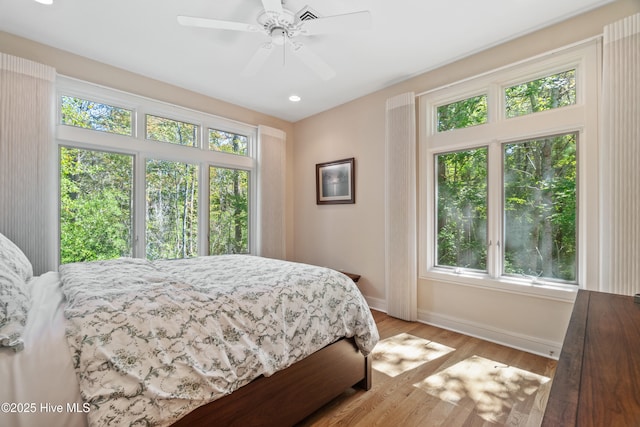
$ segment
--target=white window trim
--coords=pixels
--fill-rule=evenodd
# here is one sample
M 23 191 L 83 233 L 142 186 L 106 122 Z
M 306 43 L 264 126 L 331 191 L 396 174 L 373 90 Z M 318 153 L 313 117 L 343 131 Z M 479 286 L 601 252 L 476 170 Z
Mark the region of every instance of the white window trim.
M 538 137 L 573 132 L 578 132 L 578 254 L 577 287 L 590 288 L 588 284 L 597 280 L 599 274 L 598 255 L 598 149 L 597 104 L 600 79 L 600 39 L 595 39 L 509 66 L 420 95 L 419 146 L 419 181 L 421 190 L 419 194 L 419 278 L 495 289 L 504 291 L 562 298 L 576 289 L 576 285 L 506 276 L 492 277 L 486 273 L 463 271 L 435 267 L 435 178 L 434 154 L 486 145 L 490 150 L 500 150 L 504 143 L 532 139 Z M 577 92 L 575 105 L 508 119 L 504 115 L 502 92 L 505 88 L 568 69 L 576 67 Z M 486 124 L 444 132 L 437 132 L 437 107 L 486 92 L 488 99 L 488 119 Z M 493 189 L 502 187 L 502 168 L 490 168 L 488 206 L 491 211 L 502 212 L 502 195 Z M 500 221 L 497 215 L 489 215 L 488 237 L 494 244 L 497 236 L 501 236 Z M 490 250 L 487 261 L 490 271 L 501 271 L 501 256 Z
M 133 253 L 135 257 L 145 257 L 145 215 L 137 213 L 146 211 L 145 192 L 146 184 L 145 179 L 146 159 L 156 159 L 197 164 L 200 183 L 198 216 L 198 254 L 208 254 L 209 218 L 208 192 L 209 188 L 209 166 L 245 170 L 249 172 L 249 252 L 254 255 L 257 250 L 257 181 L 258 177 L 256 156 L 257 150 L 257 127 L 229 119 L 152 99 L 64 76 L 58 75 L 56 82 L 56 106 L 57 110 L 56 131 L 56 147 L 62 146 L 122 153 L 134 155 L 134 189 L 133 218 L 134 222 Z M 119 135 L 61 124 L 61 114 L 59 102 L 61 96 L 76 97 L 110 105 L 132 111 L 132 135 Z M 188 147 L 146 139 L 146 114 L 187 122 L 199 126 L 196 147 Z M 248 152 L 246 156 L 215 151 L 208 149 L 209 128 L 248 136 Z M 56 254 L 60 262 L 59 237 L 56 242 Z M 57 224 L 59 224 L 59 206 L 60 194 L 58 194 Z

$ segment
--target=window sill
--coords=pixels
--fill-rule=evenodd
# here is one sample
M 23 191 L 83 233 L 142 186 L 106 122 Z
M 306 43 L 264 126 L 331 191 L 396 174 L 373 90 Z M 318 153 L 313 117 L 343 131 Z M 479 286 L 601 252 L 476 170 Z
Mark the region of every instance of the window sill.
M 546 282 L 536 282 L 526 279 L 521 279 L 514 277 L 494 279 L 483 273 L 476 273 L 467 271 L 459 273 L 442 269 L 433 268 L 425 274 L 420 275 L 420 279 L 473 287 L 487 289 L 502 292 L 529 296 L 560 301 L 564 301 L 573 303 L 577 294 L 579 287 L 578 285 L 569 285 Z

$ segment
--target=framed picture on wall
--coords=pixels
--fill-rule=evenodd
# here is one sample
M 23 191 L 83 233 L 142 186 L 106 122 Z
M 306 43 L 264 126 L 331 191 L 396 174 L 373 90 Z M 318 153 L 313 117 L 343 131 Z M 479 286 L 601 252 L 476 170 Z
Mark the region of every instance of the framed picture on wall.
M 355 203 L 355 158 L 350 158 L 331 162 L 316 164 L 316 200 L 317 204 L 351 204 Z

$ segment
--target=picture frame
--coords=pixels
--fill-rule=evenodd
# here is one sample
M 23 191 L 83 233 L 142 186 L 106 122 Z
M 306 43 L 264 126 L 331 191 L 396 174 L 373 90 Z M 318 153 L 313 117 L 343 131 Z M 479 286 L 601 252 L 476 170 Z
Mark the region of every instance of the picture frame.
M 318 205 L 331 204 L 355 204 L 355 157 L 335 161 L 316 164 L 316 202 Z

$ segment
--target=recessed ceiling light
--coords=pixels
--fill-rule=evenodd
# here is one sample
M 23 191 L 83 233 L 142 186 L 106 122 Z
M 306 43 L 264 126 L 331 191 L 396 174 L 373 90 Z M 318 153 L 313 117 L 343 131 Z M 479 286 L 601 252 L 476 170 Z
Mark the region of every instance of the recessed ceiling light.
M 289 98 L 290 101 L 293 102 L 299 102 L 301 99 L 301 97 L 297 95 L 291 95 Z
M 35 0 L 39 3 L 47 5 L 51 5 L 53 2 L 53 0 Z

